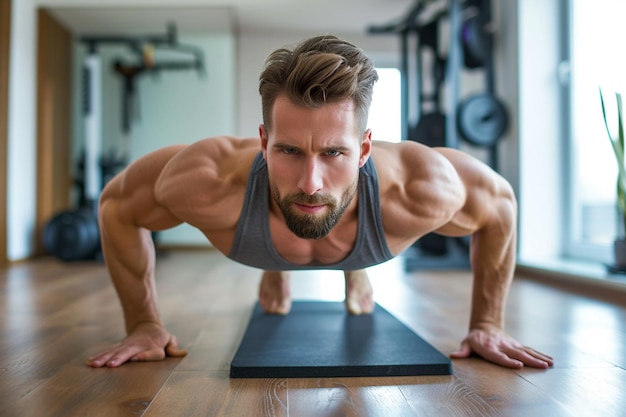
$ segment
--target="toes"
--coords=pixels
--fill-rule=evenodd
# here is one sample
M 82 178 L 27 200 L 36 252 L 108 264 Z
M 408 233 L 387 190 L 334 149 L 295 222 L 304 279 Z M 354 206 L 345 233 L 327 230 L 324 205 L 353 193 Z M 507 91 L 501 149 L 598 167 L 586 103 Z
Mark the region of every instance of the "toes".
M 359 303 L 354 300 L 350 299 L 346 299 L 345 304 L 346 304 L 346 308 L 349 314 L 355 315 L 359 315 L 364 313 Z
M 370 314 L 374 309 L 374 304 L 372 299 L 368 299 L 362 300 L 360 302 L 354 299 L 350 298 L 346 298 L 345 302 L 348 313 L 353 315 Z
M 289 287 L 289 275 L 284 272 L 277 272 L 265 271 L 263 275 L 259 290 L 259 303 L 263 309 L 268 314 L 278 314 L 283 315 L 288 314 L 291 308 L 291 301 Z
M 264 311 L 268 314 L 286 315 L 290 312 L 291 306 L 291 300 L 285 300 L 279 301 L 275 300 L 271 301 L 267 300 L 261 300 L 260 304 Z

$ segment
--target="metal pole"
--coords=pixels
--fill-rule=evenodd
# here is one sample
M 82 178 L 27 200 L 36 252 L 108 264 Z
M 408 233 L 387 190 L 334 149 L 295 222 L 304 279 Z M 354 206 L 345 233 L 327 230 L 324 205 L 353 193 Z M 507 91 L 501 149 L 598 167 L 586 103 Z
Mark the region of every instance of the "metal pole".
M 87 81 L 85 87 L 87 90 L 84 122 L 85 120 L 85 134 L 86 138 L 85 143 L 85 195 L 87 200 L 95 209 L 101 188 L 101 176 L 99 170 L 99 163 L 98 159 L 101 152 L 102 134 L 101 108 L 102 98 L 102 86 L 101 59 L 94 50 L 90 50 L 85 60 Z

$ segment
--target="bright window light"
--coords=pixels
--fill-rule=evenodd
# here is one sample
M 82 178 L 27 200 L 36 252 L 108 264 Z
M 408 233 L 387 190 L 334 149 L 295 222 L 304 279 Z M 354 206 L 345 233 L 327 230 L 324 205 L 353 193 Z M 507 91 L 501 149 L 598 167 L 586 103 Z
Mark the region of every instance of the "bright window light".
M 377 68 L 379 79 L 374 88 L 372 103 L 369 114 L 368 124 L 372 131 L 372 139 L 382 141 L 397 142 L 401 142 L 401 82 L 400 71 L 395 68 Z

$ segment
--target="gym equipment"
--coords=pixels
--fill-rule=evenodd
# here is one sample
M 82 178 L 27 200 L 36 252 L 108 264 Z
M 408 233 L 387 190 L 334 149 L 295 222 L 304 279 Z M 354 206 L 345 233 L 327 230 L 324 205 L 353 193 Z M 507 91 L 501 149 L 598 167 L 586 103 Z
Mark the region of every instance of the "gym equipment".
M 395 33 L 400 35 L 402 44 L 402 89 L 403 133 L 405 138 L 433 146 L 458 147 L 459 137 L 476 146 L 491 148 L 490 165 L 495 169 L 497 162 L 495 146 L 505 132 L 508 124 L 507 110 L 495 94 L 493 55 L 493 36 L 491 28 L 491 0 L 449 0 L 447 8 L 441 8 L 442 2 L 416 0 L 406 17 L 393 24 L 369 27 L 369 32 L 375 34 Z M 485 75 L 485 91 L 471 96 L 463 101 L 459 99 L 459 75 L 464 67 L 471 70 L 482 69 Z M 448 21 L 447 29 L 450 41 L 445 57 L 440 50 L 440 32 L 444 20 Z M 447 85 L 447 109 L 443 112 L 440 92 L 445 81 Z M 417 114 L 412 115 L 416 123 L 410 120 L 411 96 L 417 100 Z M 415 54 L 409 53 L 409 41 L 416 42 Z M 430 85 L 430 94 L 424 94 L 425 85 Z M 430 69 L 422 67 L 427 57 Z
M 138 42 L 135 38 L 126 40 L 137 57 L 136 62 L 127 62 L 119 58 L 113 61 L 113 71 L 123 79 L 122 88 L 122 131 L 127 134 L 130 130 L 132 120 L 138 106 L 137 102 L 133 103 L 137 92 L 136 81 L 139 76 L 148 74 L 154 76 L 160 75 L 161 72 L 168 71 L 195 70 L 200 76 L 205 76 L 204 56 L 202 50 L 193 46 L 181 44 L 177 40 L 177 30 L 175 25 L 169 23 L 167 35 L 164 39 L 152 37 L 142 39 Z M 157 49 L 175 53 L 180 56 L 176 59 L 162 59 L 156 60 L 155 53 Z
M 458 98 L 459 80 L 462 65 L 460 48 L 461 0 L 451 0 L 442 8 L 442 2 L 416 0 L 406 16 L 397 23 L 383 26 L 369 28 L 369 33 L 380 34 L 392 33 L 400 35 L 402 51 L 401 60 L 402 88 L 402 121 L 404 138 L 420 142 L 429 146 L 458 148 L 459 143 L 457 127 L 455 123 Z M 469 261 L 464 242 L 452 245 L 449 238 L 434 234 L 428 234 L 416 242 L 408 252 L 416 252 L 419 267 L 469 267 Z M 446 19 L 450 22 L 446 27 L 448 31 L 449 44 L 446 57 L 442 51 L 440 33 Z M 444 113 L 442 102 L 442 90 L 445 82 L 447 84 L 446 95 L 447 108 Z M 413 268 L 413 256 L 405 256 L 407 268 Z M 415 45 L 415 53 L 409 53 L 409 45 L 412 41 Z M 411 116 L 412 107 L 416 109 Z
M 479 68 L 483 66 L 488 58 L 487 45 L 488 39 L 486 31 L 484 29 L 485 22 L 484 15 L 474 15 L 465 19 L 462 25 L 461 34 L 461 43 L 463 50 L 463 60 L 465 67 L 472 69 Z
M 447 129 L 449 123 L 441 107 L 441 88 L 446 76 L 446 60 L 439 50 L 439 21 L 448 14 L 445 10 L 432 12 L 425 6 L 432 1 L 415 1 L 414 6 L 409 10 L 406 16 L 397 22 L 381 26 L 372 26 L 368 28 L 368 32 L 374 34 L 399 34 L 401 42 L 402 122 L 402 134 L 405 139 L 417 140 L 430 146 L 454 146 L 450 141 L 451 132 Z M 431 71 L 423 70 L 425 58 L 430 58 Z M 426 83 L 430 88 L 430 93 L 424 93 Z M 413 54 L 409 52 L 411 44 L 416 48 Z M 430 76 L 430 80 L 425 79 L 426 75 Z
M 505 132 L 508 124 L 507 112 L 503 104 L 493 95 L 489 93 L 474 94 L 459 104 L 458 119 L 459 130 L 463 138 L 476 146 L 491 147 L 495 145 Z M 493 167 L 496 163 L 495 158 L 490 165 Z
M 419 141 L 429 146 L 446 146 L 446 117 L 442 111 L 440 92 L 445 78 L 445 60 L 441 55 L 438 44 L 439 36 L 439 21 L 435 20 L 427 24 L 416 28 L 419 39 L 417 53 L 420 57 L 429 52 L 432 60 L 431 78 L 432 94 L 424 94 L 424 76 L 428 71 L 420 71 L 423 77 L 417 77 L 417 83 L 416 87 L 418 94 L 421 92 L 419 103 L 419 118 L 417 124 L 409 130 L 409 138 Z M 417 62 L 422 63 L 421 58 Z
M 508 123 L 506 107 L 495 96 L 493 57 L 493 35 L 491 29 L 491 0 L 451 0 L 445 1 L 416 0 L 404 18 L 393 24 L 370 27 L 369 32 L 375 34 L 400 34 L 402 51 L 401 62 L 402 84 L 403 134 L 405 138 L 433 146 L 459 147 L 461 138 L 471 145 L 489 149 L 489 165 L 497 171 L 497 144 L 506 130 Z M 469 238 L 449 238 L 431 233 L 418 240 L 405 254 L 406 266 L 409 270 L 417 268 L 469 268 Z M 475 94 L 463 100 L 459 99 L 460 75 L 464 69 L 485 71 L 485 91 Z M 440 32 L 444 27 L 447 31 L 448 47 L 445 55 L 440 50 Z M 414 98 L 418 114 L 413 116 L 414 124 L 410 117 L 411 103 L 410 98 Z M 412 40 L 416 44 L 415 53 L 409 53 L 409 44 Z M 446 91 L 445 106 L 441 105 L 441 90 Z M 427 84 L 431 87 L 429 95 L 423 92 Z
M 114 69 L 125 78 L 123 105 L 123 129 L 126 134 L 130 129 L 130 109 L 129 102 L 135 91 L 134 81 L 136 76 L 143 73 L 157 74 L 162 71 L 192 69 L 204 75 L 204 58 L 201 50 L 192 46 L 180 44 L 177 39 L 177 32 L 175 24 L 168 24 L 166 35 L 122 36 L 84 36 L 79 40 L 87 45 L 88 52 L 85 58 L 83 76 L 83 105 L 85 128 L 85 149 L 80 161 L 76 183 L 79 187 L 79 197 L 78 208 L 56 214 L 45 226 L 43 232 L 43 244 L 47 252 L 65 261 L 101 259 L 100 237 L 97 216 L 97 203 L 101 189 L 115 174 L 125 162 L 123 157 L 103 156 L 101 150 L 101 101 L 101 71 L 102 65 L 98 50 L 99 45 L 118 44 L 126 45 L 139 59 L 139 63 L 129 64 L 117 61 L 114 65 Z M 165 49 L 188 56 L 187 60 L 160 61 L 154 58 L 154 49 Z
M 65 211 L 58 213 L 45 224 L 43 232 L 43 244 L 47 252 L 66 262 L 93 259 L 101 259 L 99 227 L 91 199 L 88 198 L 85 183 L 85 153 L 83 152 L 77 162 L 76 177 L 74 181 L 77 188 L 78 209 Z M 105 184 L 124 162 L 112 155 L 102 156 L 100 161 L 101 175 L 100 183 Z
M 44 247 L 52 254 L 64 261 L 76 261 L 97 258 L 100 247 L 99 232 L 97 219 L 89 208 L 71 211 L 62 212 L 53 217 L 45 226 L 43 235 Z
M 355 316 L 346 313 L 344 303 L 336 302 L 296 301 L 292 305 L 291 312 L 286 316 L 265 314 L 259 304 L 255 305 L 249 324 L 238 349 L 231 363 L 230 378 L 272 378 L 392 376 L 452 375 L 451 361 L 377 304 L 372 314 Z
M 493 36 L 489 27 L 491 20 L 491 0 L 467 0 L 467 9 L 469 16 L 464 21 L 462 25 L 460 42 L 462 46 L 465 66 L 470 69 L 482 68 L 485 76 L 485 92 L 476 93 L 458 103 L 457 121 L 457 127 L 462 138 L 471 144 L 480 147 L 488 148 L 490 152 L 490 166 L 497 171 L 497 144 L 504 134 L 508 126 L 508 118 L 507 111 L 503 103 L 495 95 L 495 74 L 493 62 Z

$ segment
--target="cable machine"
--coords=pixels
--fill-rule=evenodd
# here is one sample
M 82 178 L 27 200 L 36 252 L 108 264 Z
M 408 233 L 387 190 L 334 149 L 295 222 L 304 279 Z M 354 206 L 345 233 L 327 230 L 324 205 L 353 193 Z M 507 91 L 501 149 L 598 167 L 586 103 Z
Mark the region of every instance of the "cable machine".
M 97 216 L 97 203 L 101 189 L 119 167 L 125 165 L 125 161 L 113 160 L 102 155 L 102 124 L 101 117 L 102 91 L 102 59 L 98 52 L 99 47 L 106 45 L 120 45 L 127 46 L 135 58 L 135 62 L 114 61 L 112 70 L 123 79 L 122 108 L 122 129 L 125 134 L 129 133 L 134 112 L 133 101 L 136 97 L 136 80 L 142 74 L 158 74 L 164 71 L 181 70 L 193 70 L 202 75 L 205 74 L 204 56 L 202 50 L 196 47 L 179 43 L 176 26 L 170 23 L 165 34 L 134 36 L 81 36 L 80 41 L 87 46 L 87 53 L 84 59 L 83 82 L 83 116 L 85 128 L 84 156 L 80 162 L 76 183 L 79 189 L 78 209 L 56 214 L 46 225 L 43 232 L 43 241 L 45 249 L 51 254 L 65 261 L 95 259 L 101 257 L 100 238 Z M 155 50 L 169 50 L 182 59 L 156 60 Z
M 490 166 L 497 171 L 497 145 L 507 129 L 508 119 L 506 108 L 495 95 L 495 78 L 493 60 L 493 29 L 491 7 L 491 0 L 416 0 L 405 16 L 395 23 L 379 26 L 371 26 L 368 31 L 372 34 L 394 34 L 399 36 L 401 44 L 402 116 L 402 128 L 403 138 L 420 142 L 430 146 L 459 148 L 462 140 L 473 146 L 488 149 Z M 469 238 L 450 238 L 431 233 L 418 240 L 405 254 L 407 269 L 432 268 L 469 267 Z M 461 75 L 464 70 L 481 70 L 484 75 L 484 91 L 471 95 L 465 99 L 460 99 Z M 445 29 L 447 37 L 441 36 Z M 447 38 L 447 45 L 441 40 Z

